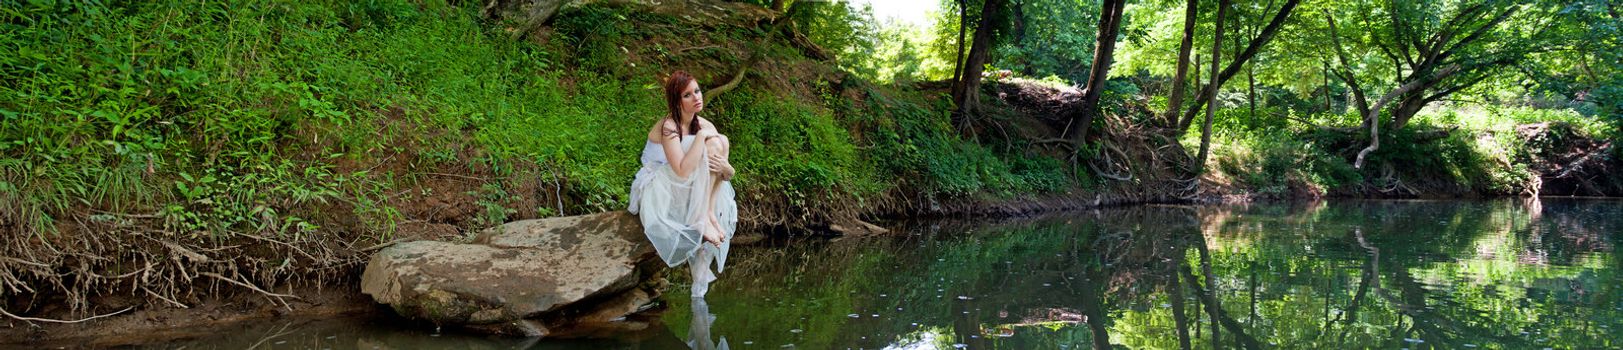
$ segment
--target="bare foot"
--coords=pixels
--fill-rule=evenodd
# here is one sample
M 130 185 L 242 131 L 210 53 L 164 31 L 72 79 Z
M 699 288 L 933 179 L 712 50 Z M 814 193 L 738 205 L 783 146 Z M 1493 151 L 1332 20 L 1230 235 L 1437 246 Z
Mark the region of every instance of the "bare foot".
M 714 244 L 719 247 L 723 243 L 725 242 L 724 232 L 716 221 L 713 219 L 707 219 L 703 231 L 703 237 L 706 242 Z

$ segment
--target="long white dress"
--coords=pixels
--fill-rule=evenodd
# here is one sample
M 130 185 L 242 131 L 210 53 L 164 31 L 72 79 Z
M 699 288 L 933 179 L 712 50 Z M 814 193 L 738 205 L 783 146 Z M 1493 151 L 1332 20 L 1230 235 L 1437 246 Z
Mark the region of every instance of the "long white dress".
M 635 176 L 630 189 L 629 213 L 638 215 L 648 238 L 662 259 L 672 268 L 687 262 L 693 277 L 692 297 L 703 297 L 707 291 L 709 283 L 715 280 L 715 274 L 722 271 L 738 219 L 737 205 L 734 191 L 729 181 L 722 181 L 715 193 L 715 213 L 726 238 L 720 246 L 704 243 L 700 229 L 705 221 L 705 194 L 714 179 L 706 167 L 694 169 L 686 179 L 678 175 L 666 158 L 662 145 L 650 141 L 645 144 L 641 157 L 642 167 Z M 694 144 L 695 137 L 684 137 L 680 144 L 684 153 Z M 707 149 L 698 156 L 705 160 L 711 150 Z M 715 264 L 715 272 L 709 271 L 712 260 Z

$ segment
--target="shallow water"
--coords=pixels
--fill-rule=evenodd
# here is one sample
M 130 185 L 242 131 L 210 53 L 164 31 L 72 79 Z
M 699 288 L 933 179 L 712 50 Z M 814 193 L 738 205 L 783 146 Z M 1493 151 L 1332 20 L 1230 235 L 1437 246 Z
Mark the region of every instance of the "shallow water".
M 1618 348 L 1623 322 L 1623 262 L 1614 248 L 1623 236 L 1623 201 L 1545 199 L 1541 201 L 1344 201 L 1217 207 L 1141 206 L 987 222 L 931 221 L 900 224 L 895 235 L 883 237 L 801 240 L 777 247 L 735 249 L 731 263 L 705 300 L 690 300 L 681 281 L 666 295 L 666 309 L 645 330 L 617 332 L 597 340 L 534 340 L 462 335 L 375 317 L 262 324 L 209 337 L 145 346 L 141 348 L 379 349 L 778 348 L 954 349 L 1180 348 L 1180 338 L 1195 348 L 1212 348 L 1214 336 L 1224 348 L 1440 348 L 1465 349 Z

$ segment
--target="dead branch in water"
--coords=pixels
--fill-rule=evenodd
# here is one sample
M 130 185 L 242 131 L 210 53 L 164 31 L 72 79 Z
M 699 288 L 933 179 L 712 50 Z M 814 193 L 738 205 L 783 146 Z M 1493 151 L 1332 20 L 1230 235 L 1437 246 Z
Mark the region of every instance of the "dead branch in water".
M 0 308 L 0 314 L 19 320 L 33 322 L 66 323 L 64 324 L 78 323 L 91 320 L 120 314 L 134 309 L 134 306 L 130 306 L 118 311 L 109 314 L 97 315 L 77 320 L 63 320 L 40 318 L 19 316 Z

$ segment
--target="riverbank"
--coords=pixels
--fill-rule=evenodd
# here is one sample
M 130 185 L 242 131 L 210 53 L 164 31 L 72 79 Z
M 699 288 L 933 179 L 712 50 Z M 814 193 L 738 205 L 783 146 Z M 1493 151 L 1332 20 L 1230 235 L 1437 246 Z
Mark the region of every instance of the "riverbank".
M 1144 348 L 1176 344 L 1175 329 L 1184 329 L 1198 347 L 1210 339 L 1208 327 L 1219 326 L 1227 338 L 1237 334 L 1284 347 L 1365 347 L 1417 339 L 1429 344 L 1606 347 L 1608 329 L 1623 326 L 1615 322 L 1618 270 L 1618 200 L 1568 200 L 1551 198 L 1542 203 L 1512 200 L 1337 200 L 1313 202 L 1264 202 L 1234 206 L 1147 205 L 1005 219 L 943 220 L 885 223 L 896 235 L 830 240 L 811 238 L 740 250 L 703 310 L 685 298 L 670 299 L 648 329 L 618 333 L 593 340 L 494 338 L 403 324 L 397 319 L 364 314 L 319 319 L 291 314 L 279 318 L 206 327 L 217 334 L 147 344 L 160 347 L 245 348 L 257 343 L 300 347 L 469 348 L 573 345 L 593 348 L 628 344 L 679 348 L 685 333 L 704 312 L 716 317 L 702 335 L 767 346 L 875 348 L 918 340 L 920 332 L 973 345 L 973 335 L 1023 347 L 1047 348 L 1087 342 L 1093 332 L 1108 332 L 1112 343 Z M 1401 335 L 1377 326 L 1408 317 L 1436 323 L 1404 322 Z M 1186 294 L 1180 316 L 1166 296 Z M 1480 313 L 1525 315 L 1521 317 L 1470 318 Z M 1215 311 L 1198 305 L 1214 300 L 1224 305 Z M 1211 324 L 1212 319 L 1232 319 L 1238 323 Z M 1349 312 L 1307 312 L 1325 307 Z M 678 282 L 671 293 L 686 293 Z
M 216 335 L 221 330 L 243 325 L 286 320 L 305 320 L 386 314 L 386 310 L 378 306 L 367 296 L 359 293 L 358 281 L 319 288 L 309 287 L 286 290 L 286 294 L 298 296 L 285 299 L 286 304 L 257 294 L 223 293 L 185 308 L 167 307 L 144 307 L 97 319 L 73 323 L 38 322 L 32 325 L 20 320 L 11 320 L 8 327 L 0 327 L 0 348 L 107 348 L 132 345 L 158 343 Z M 129 301 L 134 306 L 140 301 Z
M 1198 132 L 1156 129 L 1148 93 L 1111 94 L 1082 149 L 1064 141 L 1076 89 L 1031 79 L 989 78 L 982 92 L 982 123 L 966 129 L 951 124 L 948 88 L 941 82 L 880 83 L 852 73 L 776 22 L 783 14 L 736 2 L 687 1 L 665 7 L 603 2 L 569 7 L 535 33 L 516 37 L 513 21 L 486 17 L 477 6 L 384 1 L 352 4 L 249 3 L 232 5 L 164 1 L 121 5 L 68 5 L 27 9 L 2 45 L 28 53 L 0 63 L 7 85 L 0 86 L 0 231 L 0 293 L 10 314 L 8 334 L 42 340 L 98 333 L 97 323 L 136 334 L 236 312 L 259 315 L 275 295 L 305 296 L 314 285 L 349 290 L 369 254 L 388 243 L 412 240 L 467 240 L 474 232 L 509 221 L 622 210 L 644 130 L 664 111 L 656 82 L 672 69 L 697 72 L 710 100 L 705 111 L 733 141 L 743 230 L 764 235 L 832 234 L 871 221 L 912 217 L 1028 215 L 1039 212 L 1142 203 L 1240 201 L 1252 198 L 1513 196 L 1531 193 L 1619 195 L 1618 152 L 1593 123 L 1567 114 L 1513 110 L 1512 124 L 1478 123 L 1450 129 L 1448 110 L 1423 115 L 1372 156 L 1366 170 L 1349 165 L 1366 141 L 1360 133 L 1286 121 L 1220 126 L 1207 176 L 1194 178 Z M 37 330 L 21 317 L 73 320 L 127 310 L 127 314 Z

